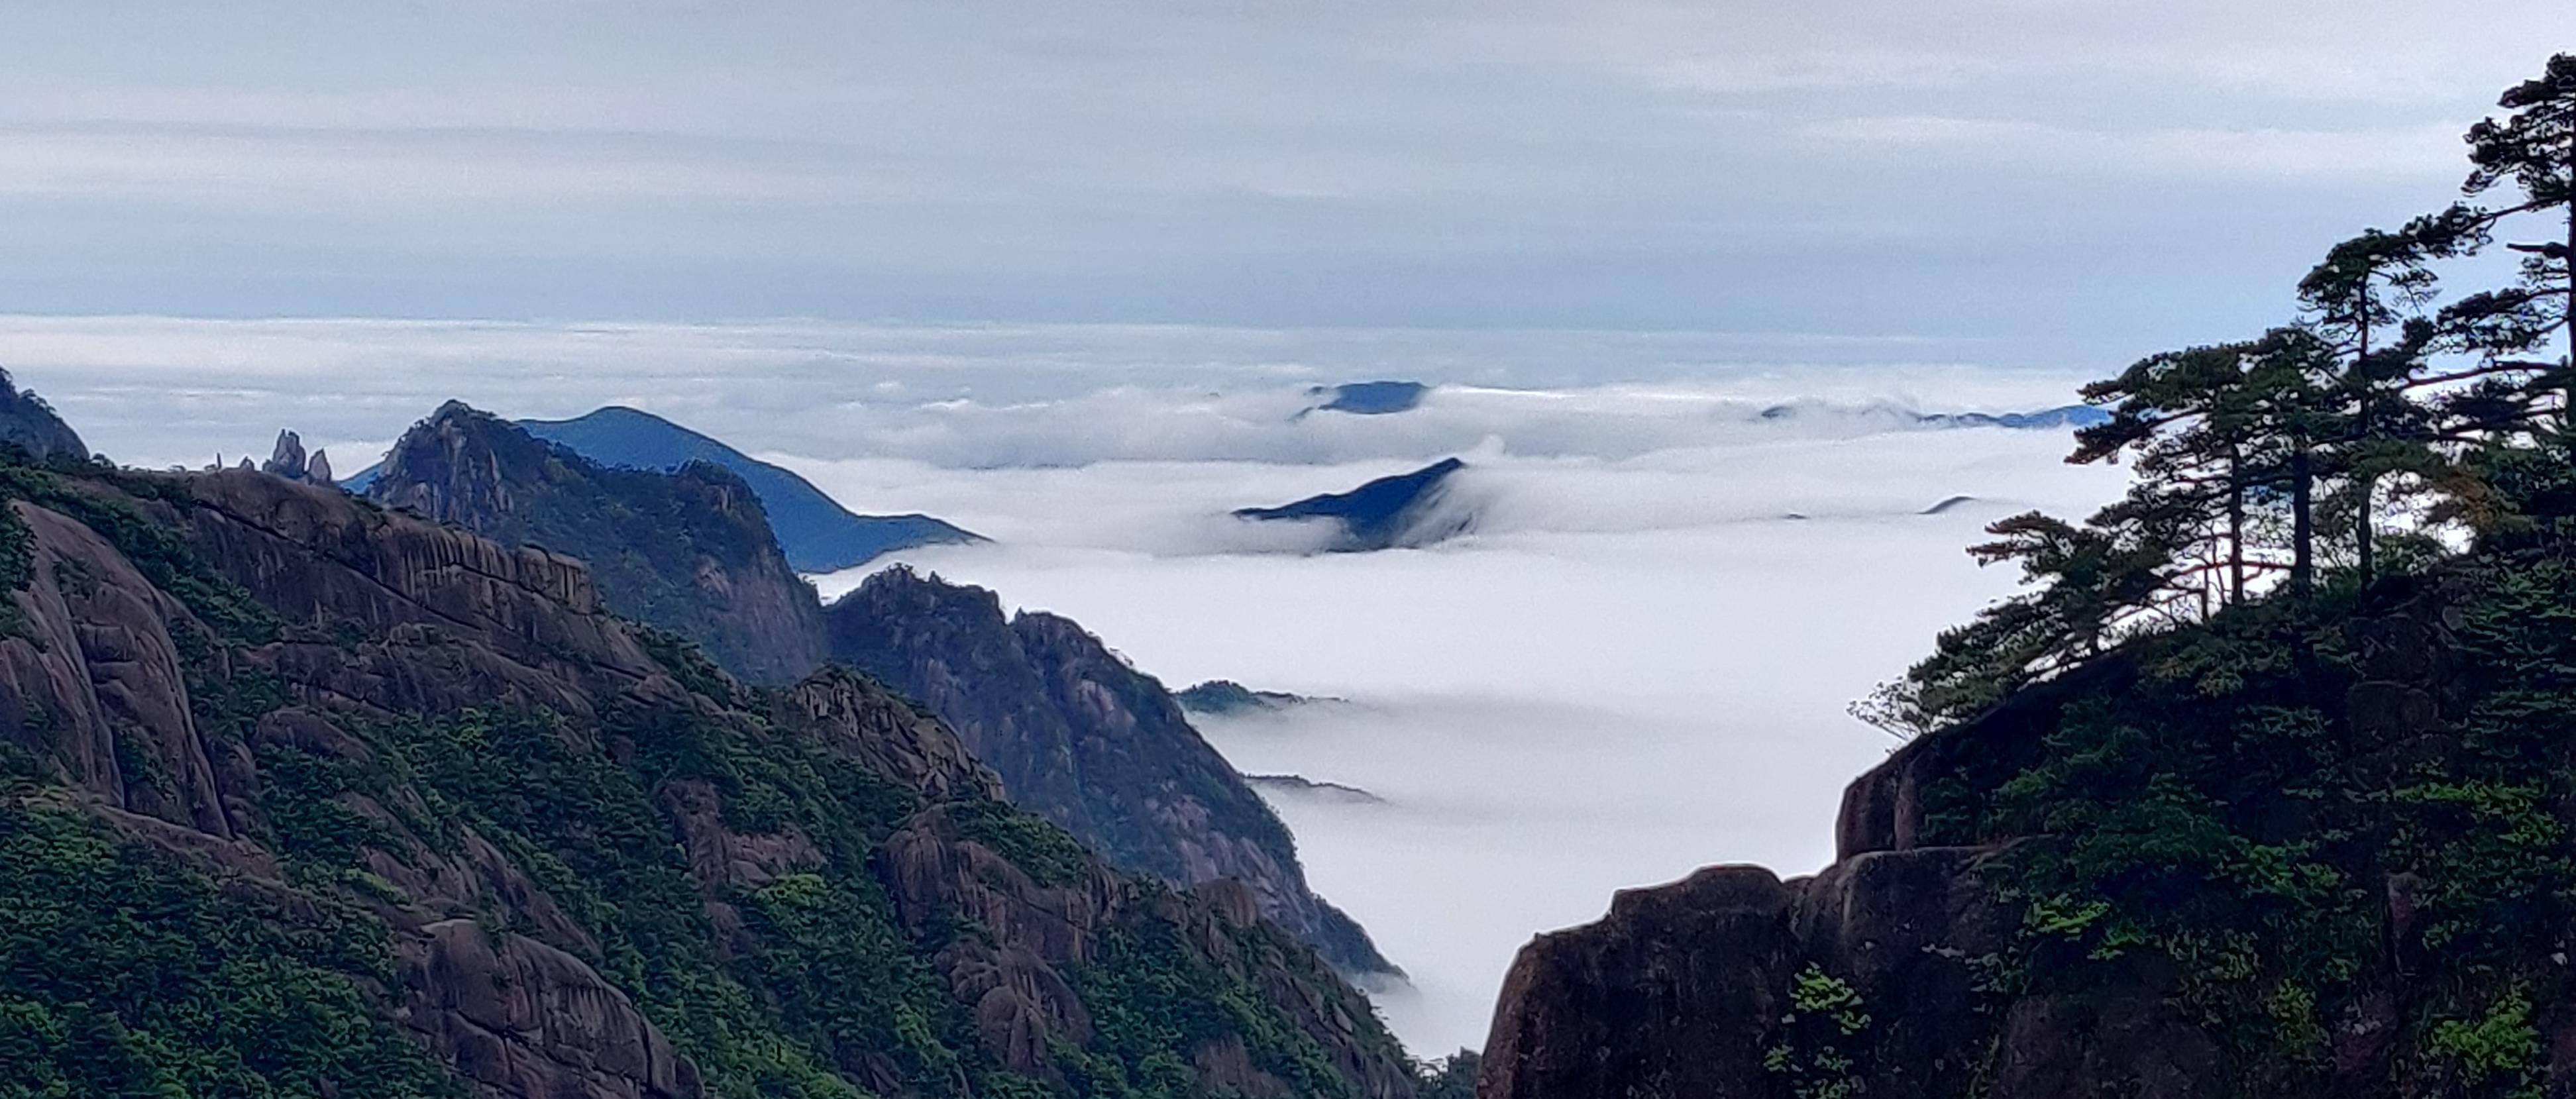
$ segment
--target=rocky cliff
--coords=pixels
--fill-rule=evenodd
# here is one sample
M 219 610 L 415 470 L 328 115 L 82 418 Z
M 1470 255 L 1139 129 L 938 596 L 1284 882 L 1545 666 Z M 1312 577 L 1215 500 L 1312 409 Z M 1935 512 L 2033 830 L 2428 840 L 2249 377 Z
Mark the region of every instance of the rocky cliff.
M 1338 965 L 1357 973 L 1393 973 L 1357 925 L 1308 889 L 1291 834 L 1229 764 L 1191 728 L 1171 695 L 1069 619 L 1036 612 L 1006 617 L 994 593 L 897 568 L 876 574 L 825 610 L 833 656 L 882 678 L 938 713 L 1001 778 L 1013 802 L 1055 821 L 1123 868 L 1182 885 L 1234 878 L 1248 886 L 1264 915 L 1304 937 Z
M 938 720 L 860 674 L 828 668 L 780 690 L 744 687 L 674 637 L 610 614 L 580 561 L 384 510 L 342 492 L 245 470 L 161 476 L 62 460 L 0 463 L 0 1035 L 12 1084 L 38 1094 L 280 1094 L 615 1099 L 715 1096 L 1407 1096 L 1410 1068 L 1362 998 L 1228 884 L 1181 892 L 1111 870 L 1058 829 L 996 800 L 997 781 Z
M 1723 1097 L 2558 1095 L 2576 1093 L 2576 983 L 2568 975 L 2576 881 L 2576 567 L 2561 549 L 2478 553 L 2425 575 L 2303 605 L 2257 603 L 2202 626 L 2148 639 L 2019 694 L 1981 718 L 1917 739 L 1852 784 L 1842 807 L 1837 862 L 1817 875 L 1784 880 L 1759 867 L 1714 867 L 1673 885 L 1620 893 L 1601 922 L 1536 938 L 1511 968 L 1481 1068 L 1484 1099 Z
M 90 452 L 77 433 L 56 414 L 52 408 L 32 392 L 19 390 L 6 370 L 0 370 L 0 445 L 13 445 L 38 459 L 57 454 L 86 459 Z
M 475 531 L 505 544 L 541 546 L 588 561 L 609 610 L 697 641 L 723 667 L 754 682 L 784 683 L 813 670 L 824 657 L 818 601 L 776 544 L 759 498 L 739 477 L 717 466 L 696 462 L 668 472 L 604 466 L 532 436 L 515 425 L 452 401 L 402 436 L 367 487 L 369 498 Z

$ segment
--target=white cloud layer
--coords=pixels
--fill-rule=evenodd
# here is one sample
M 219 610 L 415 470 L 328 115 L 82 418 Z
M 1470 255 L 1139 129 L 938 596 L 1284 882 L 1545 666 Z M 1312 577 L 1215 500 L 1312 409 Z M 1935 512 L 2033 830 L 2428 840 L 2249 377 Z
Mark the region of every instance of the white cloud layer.
M 911 466 L 1074 465 L 1103 460 L 1310 462 L 1423 460 L 1496 445 L 1513 454 L 1627 456 L 1724 437 L 1781 438 L 1885 429 L 1899 418 L 1877 404 L 1941 411 L 2034 409 L 2068 402 L 2081 374 L 2061 368 L 1994 370 L 1971 365 L 1994 348 L 1973 342 L 1671 332 L 1236 329 L 1204 326 L 880 325 L 803 321 L 721 325 L 0 317 L 0 365 L 62 408 L 93 446 L 129 463 L 157 466 L 264 450 L 279 427 L 294 428 L 353 471 L 449 397 L 513 417 L 568 417 L 614 402 L 644 408 L 753 452 L 893 463 L 859 475 L 872 505 L 911 510 Z M 1305 415 L 1311 386 L 1391 377 L 1439 384 L 1419 410 L 1391 416 Z M 1753 422 L 1760 410 L 1791 399 L 1817 405 L 1788 425 Z
M 1879 758 L 1889 742 L 1844 714 L 1843 705 L 1923 654 L 1934 633 L 2010 587 L 2009 574 L 1976 568 L 1960 551 L 1989 519 L 2033 506 L 2078 513 L 2119 491 L 2119 471 L 2064 466 L 2062 434 L 1991 429 L 1698 445 L 1620 459 L 1486 456 L 1462 478 L 1490 519 L 1473 536 L 1425 550 L 1301 557 L 1265 552 L 1222 508 L 1345 486 L 1391 466 L 1104 462 L 1078 469 L 913 469 L 917 490 L 1002 543 L 912 551 L 903 558 L 956 580 L 993 586 L 1009 604 L 1068 613 L 1171 687 L 1214 677 L 1353 702 L 1201 727 L 1240 769 L 1358 785 L 1386 804 L 1277 795 L 1318 889 L 1362 921 L 1415 984 L 1379 994 L 1380 1006 L 1417 1054 L 1480 1044 L 1504 967 L 1530 934 L 1597 918 L 1613 889 L 1669 880 L 1710 862 L 1750 861 L 1801 874 L 1827 861 L 1841 784 Z M 825 486 L 845 495 L 870 490 L 865 466 L 808 465 Z M 859 570 L 822 579 L 827 596 L 858 583 Z M 1979 499 L 1935 516 L 1920 511 L 1958 494 Z

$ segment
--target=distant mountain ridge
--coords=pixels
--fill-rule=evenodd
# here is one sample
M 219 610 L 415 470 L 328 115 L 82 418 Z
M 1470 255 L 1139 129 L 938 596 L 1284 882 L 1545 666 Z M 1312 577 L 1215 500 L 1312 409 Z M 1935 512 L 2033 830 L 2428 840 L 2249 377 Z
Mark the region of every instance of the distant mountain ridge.
M 560 444 L 601 465 L 631 469 L 670 471 L 700 461 L 732 471 L 759 496 L 778 544 L 795 571 L 811 574 L 845 570 L 889 553 L 920 546 L 984 541 L 981 536 L 926 514 L 864 515 L 853 513 L 794 472 L 752 458 L 721 441 L 646 412 L 626 406 L 608 406 L 569 420 L 516 420 L 514 424 L 535 437 Z M 381 466 L 361 472 L 342 483 L 352 492 L 366 493 Z
M 1383 380 L 1310 387 L 1307 391 L 1309 397 L 1324 397 L 1329 395 L 1330 399 L 1300 412 L 1298 418 L 1320 411 L 1340 412 L 1356 415 L 1387 415 L 1409 411 L 1417 407 L 1433 387 L 1420 382 L 1393 380 Z
M 1437 507 L 1453 475 L 1466 467 L 1461 459 L 1451 457 L 1413 472 L 1376 479 L 1344 493 L 1321 494 L 1276 507 L 1246 507 L 1231 513 L 1238 518 L 1257 521 L 1327 520 L 1339 524 L 1343 536 L 1326 548 L 1337 553 L 1429 545 L 1464 533 L 1473 526 L 1474 514 L 1465 510 L 1443 511 Z
M 791 681 L 812 671 L 825 657 L 819 605 L 812 588 L 793 569 L 769 530 L 761 498 L 732 470 L 698 461 L 667 472 L 604 465 L 480 410 L 452 401 L 402 436 L 366 490 L 368 498 L 471 530 L 506 545 L 540 547 L 586 560 L 608 609 L 696 641 L 720 666 L 760 684 Z

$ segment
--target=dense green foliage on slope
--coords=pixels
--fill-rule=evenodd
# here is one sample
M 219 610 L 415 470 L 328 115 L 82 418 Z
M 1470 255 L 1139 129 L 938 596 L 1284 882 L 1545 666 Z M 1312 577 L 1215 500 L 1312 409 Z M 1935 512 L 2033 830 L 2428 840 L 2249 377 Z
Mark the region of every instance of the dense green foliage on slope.
M 788 689 L 742 686 L 686 641 L 585 610 L 568 563 L 504 550 L 322 490 L 246 471 L 170 477 L 0 452 L 0 571 L 19 626 L 0 641 L 0 1065 L 0 1096 L 527 1095 L 538 1085 L 729 1097 L 1201 1095 L 1284 1082 L 1298 1095 L 1399 1099 L 1412 1087 L 1400 1049 L 1356 993 L 1276 927 L 1230 921 L 1210 902 L 1116 875 L 1057 827 L 1013 808 L 936 720 L 864 678 L 832 669 Z M 1072 997 L 1033 1005 L 966 985 L 986 966 Z M 576 1012 L 500 1026 L 490 1012 Z M 149 669 L 162 645 L 178 662 L 170 680 Z M 996 1005 L 1030 1013 L 997 1030 Z M 441 953 L 461 926 L 469 956 Z
M 2545 1064 L 2537 1024 L 2566 1025 L 2576 993 L 2564 961 L 2576 888 L 2576 558 L 2563 546 L 2486 554 L 2308 606 L 2263 603 L 2119 652 L 2067 699 L 2042 744 L 2016 754 L 1977 739 L 1921 746 L 1941 756 L 1945 777 L 1929 790 L 1926 845 L 2011 843 L 1989 876 L 2004 896 L 2027 907 L 2016 948 L 1985 959 L 1998 996 L 2124 992 L 2152 982 L 2220 1041 L 2241 1071 L 2234 1094 L 2307 1094 L 2322 1085 L 2356 1020 L 2386 1020 L 2401 1094 L 2506 1094 L 2538 1087 Z
M 0 1096 L 15 1098 L 361 1095 L 398 1099 L 460 1096 L 464 1092 L 398 1027 L 368 1009 L 368 986 L 391 978 L 392 960 L 383 926 L 348 904 L 302 894 L 233 890 L 170 856 L 126 841 L 78 811 L 31 796 L 28 777 L 20 773 L 0 788 L 0 1067 Z M 23 771 L 32 760 L 15 752 L 10 766 Z

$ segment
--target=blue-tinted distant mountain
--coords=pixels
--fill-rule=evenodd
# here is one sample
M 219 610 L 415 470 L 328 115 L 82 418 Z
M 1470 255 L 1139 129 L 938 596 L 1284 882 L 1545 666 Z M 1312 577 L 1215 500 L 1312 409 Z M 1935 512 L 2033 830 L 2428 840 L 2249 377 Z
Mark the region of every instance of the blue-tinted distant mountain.
M 2097 425 L 2108 421 L 2111 417 L 2105 410 L 2086 405 L 2071 405 L 2033 412 L 1992 414 L 1978 413 L 1950 414 L 1927 414 L 1919 417 L 1919 422 L 1935 427 L 2000 427 L 2012 429 L 2073 429 Z
M 523 420 L 516 423 L 532 435 L 566 447 L 604 466 L 671 471 L 697 460 L 720 466 L 739 476 L 759 496 L 777 540 L 792 567 L 801 573 L 824 573 L 852 567 L 891 552 L 924 545 L 982 541 L 982 537 L 934 517 L 918 514 L 882 516 L 853 514 L 797 474 L 750 457 L 717 440 L 640 410 L 613 405 L 567 421 Z M 379 470 L 370 468 L 342 483 L 353 492 L 366 493 Z
M 1473 514 L 1465 510 L 1439 507 L 1450 477 L 1466 465 L 1453 457 L 1409 473 L 1377 479 L 1345 493 L 1319 495 L 1276 507 L 1240 508 L 1231 514 L 1247 520 L 1331 520 L 1341 525 L 1343 537 L 1327 548 L 1341 552 L 1427 545 L 1464 533 L 1473 526 Z
M 1419 382 L 1386 380 L 1311 387 L 1308 391 L 1310 397 L 1331 397 L 1326 401 L 1300 412 L 1300 416 L 1319 411 L 1331 411 L 1362 415 L 1379 415 L 1400 413 L 1417 407 L 1431 387 Z
M 1893 403 L 1847 406 L 1795 402 L 1774 405 L 1762 410 L 1759 418 L 1770 421 L 1790 421 L 1814 416 L 1874 418 L 1891 426 L 1914 426 L 1936 428 L 1998 427 L 2021 430 L 2071 430 L 2106 422 L 2110 417 L 2104 410 L 2086 405 L 2071 405 L 2030 412 L 1996 413 L 1922 413 Z

